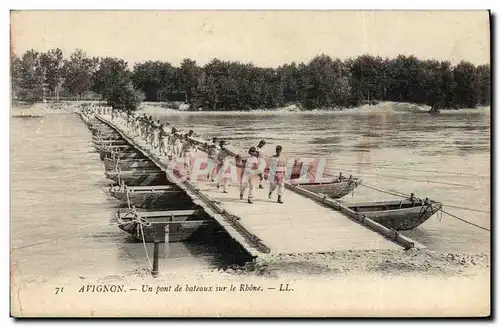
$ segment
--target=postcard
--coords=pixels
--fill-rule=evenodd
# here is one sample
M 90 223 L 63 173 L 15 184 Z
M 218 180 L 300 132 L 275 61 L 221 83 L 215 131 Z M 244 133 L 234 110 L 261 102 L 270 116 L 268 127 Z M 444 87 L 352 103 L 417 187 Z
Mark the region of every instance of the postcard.
M 491 126 L 490 11 L 415 11 L 253 10 L 59 11 L 11 10 L 11 86 L 10 131 L 11 149 L 10 286 L 11 317 L 490 317 L 491 194 Z

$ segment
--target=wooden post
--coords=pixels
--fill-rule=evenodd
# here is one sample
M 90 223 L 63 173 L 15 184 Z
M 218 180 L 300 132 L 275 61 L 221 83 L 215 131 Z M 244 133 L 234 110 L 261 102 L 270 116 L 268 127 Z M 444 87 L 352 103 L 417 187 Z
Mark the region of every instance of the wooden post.
M 165 258 L 168 258 L 169 256 L 169 236 L 170 232 L 169 229 L 169 224 L 167 224 L 164 229 L 165 234 L 164 242 Z
M 152 275 L 153 277 L 157 277 L 158 275 L 158 270 L 159 252 L 159 242 L 157 241 L 154 242 L 153 259 L 153 264 Z
M 167 224 L 164 229 L 165 233 L 165 243 L 168 244 L 169 242 L 169 224 Z

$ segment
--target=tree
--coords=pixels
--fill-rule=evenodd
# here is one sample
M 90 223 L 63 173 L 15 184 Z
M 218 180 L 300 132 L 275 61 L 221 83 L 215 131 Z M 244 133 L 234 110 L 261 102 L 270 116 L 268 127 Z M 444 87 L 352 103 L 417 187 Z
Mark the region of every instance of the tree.
M 388 77 L 384 62 L 381 57 L 375 57 L 368 55 L 363 55 L 349 62 L 349 72 L 352 96 L 359 104 L 376 99 L 380 99 L 384 97 Z
M 144 92 L 145 96 L 148 101 L 157 101 L 159 92 L 163 87 L 162 72 L 161 65 L 162 67 L 163 63 L 159 61 L 148 61 L 144 63 L 139 63 L 135 64 L 131 78 L 133 83 L 136 88 L 140 89 Z
M 102 95 L 106 99 L 114 92 L 116 88 L 125 87 L 131 80 L 131 74 L 127 68 L 127 64 L 124 60 L 116 58 L 107 57 L 101 59 L 99 63 L 99 67 L 94 74 L 94 82 L 92 86 L 93 91 Z
M 313 91 L 313 87 L 310 75 L 308 71 L 308 66 L 303 63 L 299 63 L 297 70 L 297 84 L 298 90 L 297 95 L 298 99 L 303 107 L 308 109 L 314 107 L 314 103 L 313 99 L 314 97 Z
M 21 97 L 28 101 L 33 102 L 42 99 L 43 93 L 43 76 L 40 64 L 40 55 L 36 50 L 31 49 L 23 54 L 22 59 L 20 63 L 20 81 Z
M 60 48 L 50 50 L 46 53 L 42 53 L 40 56 L 40 63 L 43 70 L 45 79 L 44 82 L 50 92 L 54 92 L 58 97 L 58 90 L 61 84 L 63 75 L 63 69 L 64 63 L 63 54 Z
M 472 108 L 478 105 L 491 105 L 491 74 L 489 65 L 476 66 L 464 61 L 453 67 L 449 61 L 421 60 L 413 56 L 400 55 L 392 59 L 364 55 L 342 61 L 323 54 L 315 57 L 308 63 L 292 63 L 273 68 L 256 67 L 252 64 L 214 59 L 202 67 L 198 67 L 195 61 L 188 58 L 184 59 L 178 68 L 167 62 L 151 61 L 135 64 L 133 71 L 129 70 L 126 62 L 118 58 L 90 58 L 80 49 L 71 54 L 70 58 L 65 61 L 61 49 L 53 49 L 45 53 L 30 50 L 19 56 L 11 54 L 11 75 L 12 93 L 15 98 L 31 101 L 42 100 L 46 90 L 58 94 L 60 83 L 70 95 L 80 97 L 92 90 L 100 94 L 114 107 L 126 110 L 134 110 L 142 100 L 161 101 L 180 94 L 195 110 L 201 107 L 207 110 L 247 110 L 279 107 L 291 103 L 297 103 L 307 110 L 317 108 L 348 107 L 372 101 L 397 101 L 424 104 L 437 108 Z
M 21 92 L 22 92 L 22 69 L 23 69 L 21 57 L 20 59 L 16 54 L 12 53 L 11 54 L 11 63 L 10 67 L 11 75 L 11 86 L 12 98 L 17 98 L 19 97 Z
M 93 75 L 95 72 L 99 62 L 99 58 L 89 58 L 83 50 L 78 49 L 73 53 L 72 53 L 69 59 L 64 62 L 62 71 L 63 81 L 64 79 L 63 86 L 70 95 L 80 97 L 91 90 L 93 83 Z
M 147 62 L 135 64 L 131 77 L 134 86 L 144 92 L 145 96 L 148 101 L 156 101 L 164 99 L 164 95 L 175 91 L 181 88 L 177 69 L 167 62 L 155 61 L 145 61 Z
M 204 66 L 204 70 L 206 77 L 206 91 L 205 102 L 207 107 L 214 111 L 220 108 L 224 109 L 224 104 L 222 100 L 222 87 L 221 82 L 224 75 L 225 68 L 224 67 L 224 63 L 217 59 L 215 59 L 208 63 Z
M 131 82 L 127 82 L 129 83 L 124 84 L 119 87 L 114 88 L 110 91 L 107 94 L 106 100 L 108 105 L 116 109 L 125 111 L 129 113 L 133 111 L 137 110 L 140 104 L 144 99 L 144 94 L 140 91 L 134 88 Z
M 478 86 L 477 93 L 478 93 L 477 97 L 480 105 L 489 106 L 491 102 L 491 84 L 490 65 L 481 65 L 477 67 L 477 72 Z
M 454 85 L 453 94 L 454 98 L 453 106 L 460 108 L 474 108 L 478 105 L 479 97 L 478 91 L 479 85 L 475 66 L 470 63 L 463 61 L 461 61 L 458 65 L 454 67 L 453 72 Z
M 179 81 L 181 86 L 185 93 L 185 103 L 191 103 L 196 102 L 194 98 L 196 97 L 196 90 L 198 82 L 198 78 L 201 72 L 200 68 L 196 65 L 196 61 L 187 58 L 182 61 L 179 71 Z
M 282 66 L 277 68 L 277 73 L 280 78 L 280 85 L 282 88 L 283 103 L 294 102 L 298 100 L 298 71 L 296 63 L 292 62 L 291 64 L 286 64 Z
M 317 108 L 323 107 L 344 106 L 348 103 L 349 95 L 350 91 L 348 77 L 348 71 L 344 68 L 344 64 L 338 59 L 334 61 L 328 55 L 322 55 L 314 58 L 309 64 L 306 71 L 309 76 L 310 90 L 309 96 L 310 98 L 309 104 L 310 103 Z
M 94 83 L 92 89 L 96 92 L 102 95 L 109 105 L 118 110 L 123 110 L 128 112 L 136 110 L 141 102 L 145 98 L 144 94 L 134 88 L 132 81 L 132 73 L 127 69 L 127 64 L 124 60 L 116 58 L 107 57 L 100 60 L 99 68 L 94 75 Z

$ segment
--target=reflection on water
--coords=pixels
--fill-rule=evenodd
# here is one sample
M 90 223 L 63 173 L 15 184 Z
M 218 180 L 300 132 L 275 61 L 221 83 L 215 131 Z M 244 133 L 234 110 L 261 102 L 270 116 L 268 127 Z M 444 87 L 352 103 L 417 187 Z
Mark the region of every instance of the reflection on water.
M 254 115 L 187 113 L 170 113 L 153 116 L 185 129 L 194 129 L 201 135 L 225 137 L 237 146 L 248 147 L 257 144 L 260 139 L 267 140 L 267 154 L 278 144 L 283 146 L 285 155 L 326 156 L 330 171 L 360 176 L 366 184 L 389 190 L 415 194 L 444 202 L 445 210 L 485 227 L 490 228 L 490 114 L 463 114 L 434 116 L 418 114 L 380 114 L 372 115 L 318 114 Z M 134 241 L 117 227 L 109 223 L 119 203 L 103 191 L 109 184 L 104 175 L 103 166 L 91 143 L 91 133 L 76 114 L 48 114 L 42 119 L 13 119 L 11 123 L 11 173 L 12 181 L 11 198 L 12 261 L 23 276 L 81 275 L 126 272 L 138 267 L 147 268 L 148 264 L 142 243 Z M 441 222 L 436 215 L 415 230 L 404 233 L 436 250 L 451 251 L 488 251 L 490 244 L 490 234 L 445 215 Z M 221 242 L 215 241 L 211 243 L 170 243 L 168 257 L 161 261 L 165 269 L 205 269 L 231 263 Z M 382 199 L 394 199 L 394 196 L 359 187 L 344 199 L 349 202 Z M 448 207 L 446 204 L 478 209 L 486 212 L 476 212 Z

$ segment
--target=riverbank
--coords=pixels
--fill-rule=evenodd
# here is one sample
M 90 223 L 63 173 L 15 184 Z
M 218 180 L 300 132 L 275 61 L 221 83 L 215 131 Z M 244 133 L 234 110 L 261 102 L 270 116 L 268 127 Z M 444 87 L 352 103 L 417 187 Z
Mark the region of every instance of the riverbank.
M 443 252 L 436 251 L 420 250 L 397 251 L 393 250 L 378 250 L 376 251 L 350 251 L 330 253 L 308 254 L 286 254 L 269 257 L 258 262 L 255 268 L 258 273 L 278 277 L 289 274 L 323 274 L 338 275 L 361 274 L 378 274 L 404 276 L 453 276 L 466 276 L 488 271 L 490 266 L 490 257 L 488 253 Z M 239 270 L 233 268 L 235 274 Z
M 325 114 L 329 113 L 338 114 L 418 114 L 423 113 L 427 114 L 431 107 L 412 103 L 384 101 L 373 104 L 366 104 L 358 107 L 334 108 L 326 108 L 305 110 L 301 106 L 293 104 L 282 107 L 266 109 L 240 110 L 230 110 L 218 111 L 190 110 L 188 105 L 173 104 L 168 102 L 145 102 L 141 103 L 137 111 L 138 113 L 157 114 L 166 114 L 171 113 L 180 114 L 184 113 L 189 114 L 202 114 L 215 115 L 222 114 L 226 115 L 259 114 L 266 114 L 270 115 L 283 114 Z M 82 100 L 78 101 L 65 101 L 29 104 L 22 102 L 17 102 L 12 105 L 12 115 L 17 115 L 20 111 L 39 112 L 42 107 L 44 113 L 68 111 L 72 111 L 77 110 L 83 103 L 89 103 L 105 105 L 104 101 L 89 101 Z M 440 109 L 441 114 L 483 113 L 490 114 L 490 106 L 484 107 L 461 109 Z
M 93 101 L 71 101 L 49 102 L 44 103 L 42 102 L 38 102 L 33 104 L 29 103 L 16 101 L 12 103 L 10 111 L 11 113 L 11 117 L 20 117 L 24 116 L 33 117 L 40 117 L 46 114 L 59 113 L 65 113 L 77 111 L 81 109 L 83 103 L 90 103 L 99 104 L 99 101 L 91 102 Z
M 358 107 L 344 108 L 332 108 L 320 109 L 304 110 L 298 106 L 292 105 L 284 107 L 269 109 L 239 110 L 217 111 L 201 111 L 179 110 L 164 104 L 153 104 L 155 103 L 142 104 L 139 108 L 139 112 L 144 112 L 148 114 L 162 114 L 169 113 L 182 114 L 227 115 L 247 115 L 262 114 L 266 115 L 289 114 L 299 114 L 303 115 L 314 114 L 427 114 L 431 108 L 428 106 L 409 103 L 387 102 L 381 102 L 374 105 L 363 105 Z M 490 107 L 479 107 L 481 108 L 459 109 L 441 109 L 440 114 L 484 113 L 490 114 Z

